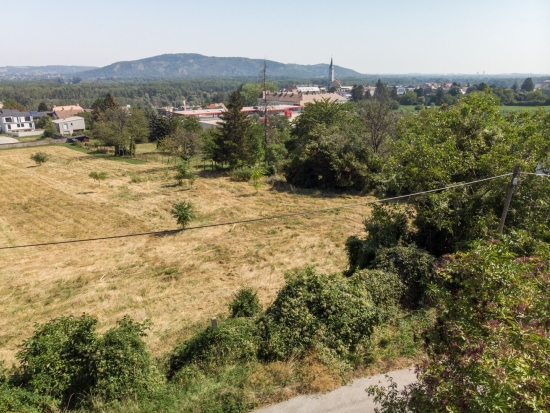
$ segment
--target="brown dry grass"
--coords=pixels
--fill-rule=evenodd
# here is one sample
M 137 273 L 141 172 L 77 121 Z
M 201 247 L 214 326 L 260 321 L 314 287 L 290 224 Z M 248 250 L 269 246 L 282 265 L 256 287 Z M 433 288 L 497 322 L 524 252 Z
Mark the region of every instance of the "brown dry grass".
M 210 317 L 224 313 L 231 297 L 243 284 L 256 289 L 264 306 L 270 302 L 284 282 L 284 271 L 311 263 L 323 272 L 341 271 L 346 265 L 344 242 L 348 236 L 361 233 L 363 216 L 369 209 L 361 207 L 278 220 L 189 231 L 162 237 L 150 236 L 0 251 L 0 360 L 13 361 L 18 344 L 32 333 L 34 325 L 61 315 L 88 313 L 99 318 L 101 330 L 111 326 L 126 313 L 140 321 L 150 319 L 154 324 L 147 341 L 154 355 L 160 355 L 188 336 L 197 325 L 205 325 Z M 264 186 L 256 196 L 251 184 L 231 182 L 227 177 L 215 175 L 198 178 L 192 190 L 174 186 L 173 171 L 158 163 L 134 165 L 91 157 L 64 147 L 40 148 L 50 155 L 50 161 L 36 168 L 30 158 L 34 148 L 0 151 L 0 246 L 6 246 L 176 228 L 170 213 L 171 205 L 178 200 L 191 200 L 196 206 L 200 216 L 192 225 L 222 222 L 365 201 L 367 197 L 308 191 L 292 191 L 283 184 L 278 187 Z M 92 171 L 107 171 L 110 177 L 100 186 L 87 176 Z M 137 175 L 142 182 L 131 183 Z

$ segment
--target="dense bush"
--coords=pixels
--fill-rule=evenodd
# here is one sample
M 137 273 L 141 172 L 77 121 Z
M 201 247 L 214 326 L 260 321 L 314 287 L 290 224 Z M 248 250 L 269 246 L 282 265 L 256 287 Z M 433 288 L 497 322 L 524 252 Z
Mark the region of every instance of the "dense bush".
M 201 331 L 174 349 L 169 360 L 169 376 L 173 377 L 179 370 L 194 363 L 205 371 L 215 370 L 218 366 L 222 366 L 231 363 L 239 363 L 257 360 L 258 344 L 257 330 L 254 318 L 231 318 L 219 324 L 215 331 L 210 326 Z
M 4 383 L 0 383 L 0 412 L 5 413 L 11 412 L 24 413 L 55 413 L 59 411 L 56 406 L 56 403 L 49 397 L 27 390 Z
M 231 313 L 231 317 L 251 317 L 255 316 L 261 312 L 262 308 L 259 302 L 257 295 L 252 288 L 248 288 L 244 287 L 239 290 L 235 295 L 233 299 L 229 304 L 229 309 Z
M 252 177 L 253 172 L 253 168 L 244 166 L 244 167 L 235 168 L 230 171 L 229 174 L 231 180 L 233 181 L 248 182 Z
M 367 268 L 375 258 L 377 250 L 380 248 L 394 247 L 400 243 L 408 241 L 411 237 L 409 226 L 409 214 L 405 211 L 400 210 L 398 207 L 393 207 L 374 205 L 371 215 L 364 222 L 367 235 L 365 239 L 361 239 L 355 236 L 349 237 L 346 243 L 346 250 L 348 255 L 349 269 L 351 273 L 356 269 L 360 269 Z
M 51 397 L 62 406 L 75 406 L 89 401 L 88 397 L 93 395 L 104 401 L 123 398 L 154 387 L 160 383 L 160 379 L 142 340 L 146 326 L 135 322 L 126 317 L 119 321 L 118 326 L 110 330 L 102 337 L 96 334 L 95 329 L 98 320 L 90 316 L 84 315 L 79 318 L 71 317 L 61 317 L 39 326 L 33 336 L 23 342 L 22 349 L 17 355 L 20 365 L 19 371 L 11 380 L 17 385 L 32 392 Z
M 412 244 L 407 245 L 400 245 L 389 248 L 381 248 L 376 251 L 376 256 L 372 263 L 372 267 L 381 270 L 388 272 L 395 273 L 404 286 L 403 293 L 400 299 L 401 303 L 407 307 L 415 307 L 422 302 L 425 293 L 429 285 L 435 281 L 434 267 L 436 262 L 435 258 L 426 251 L 417 247 Z
M 310 267 L 286 275 L 286 284 L 279 292 L 276 299 L 259 320 L 259 330 L 261 338 L 260 356 L 265 359 L 284 359 L 296 353 L 302 353 L 319 345 L 345 356 L 367 343 L 375 325 L 380 322 L 380 313 L 373 303 L 366 289 L 360 284 L 338 274 L 332 275 L 319 275 Z
M 400 395 L 395 391 L 377 393 L 386 406 L 384 411 L 393 412 L 401 404 L 403 411 L 422 412 L 439 412 L 548 411 L 550 407 L 550 333 L 550 308 L 548 304 L 548 292 L 550 288 L 550 253 L 548 244 L 535 241 L 524 234 L 513 234 L 498 242 L 478 242 L 470 252 L 449 256 L 437 272 L 449 283 L 450 288 L 439 288 L 436 292 L 438 307 L 438 319 L 436 325 L 427 334 L 430 359 L 420 366 L 419 381 Z
M 361 287 L 365 288 L 375 305 L 383 309 L 386 309 L 398 306 L 405 290 L 405 285 L 397 274 L 393 272 L 377 270 L 365 269 L 358 271 L 353 275 L 353 279 L 356 280 Z

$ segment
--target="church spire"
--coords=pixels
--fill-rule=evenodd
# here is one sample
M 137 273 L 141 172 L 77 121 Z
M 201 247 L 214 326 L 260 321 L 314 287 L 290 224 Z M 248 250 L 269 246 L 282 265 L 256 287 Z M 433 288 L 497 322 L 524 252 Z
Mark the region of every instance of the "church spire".
M 328 89 L 330 89 L 335 79 L 334 76 L 334 72 L 333 59 L 331 56 L 331 62 L 329 68 L 329 82 Z

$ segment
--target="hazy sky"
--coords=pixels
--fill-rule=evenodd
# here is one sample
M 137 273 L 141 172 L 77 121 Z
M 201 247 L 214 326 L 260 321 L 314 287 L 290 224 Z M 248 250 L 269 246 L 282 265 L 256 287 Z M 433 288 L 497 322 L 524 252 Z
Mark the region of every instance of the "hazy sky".
M 102 66 L 124 60 L 134 60 L 166 53 L 197 53 L 210 56 L 238 56 L 304 64 L 328 63 L 333 55 L 335 64 L 364 73 L 539 73 L 550 74 L 550 0 L 300 0 L 288 1 L 238 0 L 16 0 L 2 2 L 0 27 L 4 35 L 0 44 L 0 66 L 49 65 L 79 65 Z

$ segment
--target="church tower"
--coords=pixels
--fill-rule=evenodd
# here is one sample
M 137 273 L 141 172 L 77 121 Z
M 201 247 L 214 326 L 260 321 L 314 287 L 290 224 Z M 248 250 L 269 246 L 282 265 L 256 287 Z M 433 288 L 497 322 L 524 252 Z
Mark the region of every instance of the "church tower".
M 329 80 L 328 89 L 330 89 L 332 84 L 334 81 L 335 80 L 334 75 L 334 71 L 333 60 L 331 56 L 331 62 L 329 68 Z

